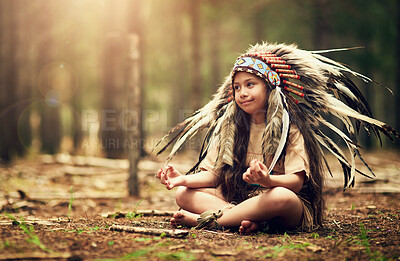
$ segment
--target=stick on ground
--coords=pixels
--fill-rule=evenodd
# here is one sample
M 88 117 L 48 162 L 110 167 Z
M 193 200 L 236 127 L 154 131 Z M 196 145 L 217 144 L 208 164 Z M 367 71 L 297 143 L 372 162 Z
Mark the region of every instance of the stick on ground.
M 138 233 L 145 234 L 156 235 L 160 236 L 163 235 L 167 237 L 179 238 L 183 238 L 187 236 L 190 232 L 188 230 L 176 229 L 160 229 L 144 227 L 125 226 L 123 225 L 114 225 L 109 228 L 111 229 L 109 230 L 122 232 L 123 231 L 133 233 Z

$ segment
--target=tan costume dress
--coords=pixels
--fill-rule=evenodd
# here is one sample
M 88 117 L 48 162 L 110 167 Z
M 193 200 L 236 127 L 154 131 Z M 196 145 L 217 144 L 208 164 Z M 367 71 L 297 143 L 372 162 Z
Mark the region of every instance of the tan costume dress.
M 309 162 L 306 150 L 305 151 L 304 140 L 302 135 L 296 126 L 291 125 L 289 132 L 288 142 L 285 153 L 285 157 L 283 157 L 278 161 L 273 170 L 272 175 L 279 175 L 290 174 L 304 171 L 306 175 L 306 179 L 302 190 L 306 188 L 306 183 L 308 182 L 310 173 L 309 168 Z M 262 138 L 265 127 L 265 123 L 257 124 L 251 122 L 250 136 L 246 161 L 247 165 L 254 159 L 256 159 L 263 162 L 262 146 Z M 308 230 L 313 227 L 313 212 L 310 203 L 305 198 L 298 195 L 303 205 L 303 219 L 301 228 L 304 230 Z M 201 164 L 199 168 L 215 173 L 215 164 L 217 157 L 218 149 L 216 147 L 210 149 L 206 157 Z M 268 189 L 262 188 L 257 190 L 260 194 Z M 264 164 L 268 167 L 272 159 L 270 159 Z

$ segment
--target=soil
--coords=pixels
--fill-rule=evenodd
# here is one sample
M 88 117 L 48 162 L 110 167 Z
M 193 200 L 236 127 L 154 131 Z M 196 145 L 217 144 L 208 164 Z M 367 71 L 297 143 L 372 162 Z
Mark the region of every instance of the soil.
M 127 170 L 124 162 L 110 161 L 100 159 L 82 162 L 82 158 L 66 159 L 49 156 L 44 156 L 29 160 L 20 160 L 11 166 L 1 166 L 0 171 L 0 260 L 56 260 L 60 259 L 73 260 L 260 260 L 268 259 L 285 260 L 400 260 L 400 194 L 392 190 L 398 186 L 392 182 L 373 182 L 345 192 L 338 187 L 328 186 L 324 193 L 327 205 L 323 227 L 313 232 L 290 232 L 273 234 L 259 233 L 251 235 L 241 235 L 234 231 L 219 232 L 187 229 L 187 235 L 181 238 L 170 237 L 167 232 L 172 228 L 169 223 L 171 212 L 177 210 L 174 200 L 174 191 L 169 191 L 162 187 L 153 176 L 159 162 L 148 160 L 140 165 L 141 197 L 128 197 L 126 186 Z M 382 159 L 386 167 L 399 175 L 398 154 L 372 154 L 369 156 Z M 114 231 L 109 229 L 115 225 L 159 229 L 166 232 L 155 234 L 123 232 Z M 373 193 L 366 189 L 382 183 L 390 185 L 390 191 L 383 188 Z M 153 210 L 162 211 L 151 215 L 142 210 Z

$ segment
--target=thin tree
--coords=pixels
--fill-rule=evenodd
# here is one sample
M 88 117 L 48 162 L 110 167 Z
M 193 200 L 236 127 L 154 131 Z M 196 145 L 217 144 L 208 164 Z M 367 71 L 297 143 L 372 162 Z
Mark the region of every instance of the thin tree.
M 189 9 L 191 22 L 191 35 L 190 44 L 192 49 L 191 56 L 191 74 L 192 98 L 193 96 L 192 103 L 192 109 L 195 110 L 199 109 L 201 106 L 201 85 L 202 87 L 201 78 L 201 48 L 200 25 L 200 16 L 201 0 L 196 0 L 194 1 L 190 1 L 190 5 Z
M 397 37 L 396 42 L 397 40 L 396 57 L 396 61 L 397 73 L 399 69 L 400 71 L 400 1 L 396 1 L 396 20 L 397 33 Z M 396 84 L 395 86 L 398 99 L 395 100 L 395 110 L 394 114 L 398 117 L 395 117 L 395 126 L 396 130 L 400 130 L 400 100 L 399 96 L 400 90 L 400 75 L 398 72 L 396 75 Z M 398 145 L 396 149 L 399 149 Z
M 1 11 L 2 22 L 3 22 L 0 34 L 1 39 L 0 60 L 1 67 L 0 94 L 0 126 L 1 130 L 0 141 L 0 156 L 6 163 L 12 160 L 14 156 L 23 154 L 24 150 L 23 146 L 19 138 L 18 131 L 18 124 L 19 114 L 22 110 L 18 95 L 19 85 L 18 79 L 20 70 L 19 69 L 18 59 L 19 49 L 18 47 L 20 43 L 18 35 L 19 20 L 20 18 L 18 9 L 20 2 L 18 1 L 8 1 L 10 2 L 1 1 Z
M 42 31 L 42 33 L 38 42 L 38 46 L 39 52 L 37 64 L 38 74 L 38 87 L 41 91 L 42 98 L 44 98 L 45 102 L 41 103 L 40 110 L 41 121 L 40 124 L 40 137 L 42 145 L 41 150 L 46 153 L 56 154 L 58 151 L 61 140 L 61 123 L 59 105 L 60 100 L 58 99 L 57 92 L 51 78 L 53 76 L 49 70 L 52 68 L 50 64 L 52 60 L 52 51 L 53 43 L 52 26 L 53 16 L 52 16 L 54 5 L 49 2 L 42 2 L 42 11 L 48 15 L 38 17 L 38 24 Z
M 100 114 L 100 129 L 101 145 L 104 150 L 105 156 L 111 158 L 122 158 L 124 155 L 124 136 L 122 128 L 121 119 L 125 115 L 122 111 L 123 107 L 124 91 L 124 87 L 123 76 L 125 61 L 126 43 L 124 37 L 125 26 L 121 22 L 121 4 L 114 1 L 106 1 L 106 15 L 104 21 L 104 26 L 105 36 L 103 49 L 102 66 L 102 106 Z
M 128 151 L 129 168 L 128 189 L 130 196 L 139 196 L 140 192 L 138 173 L 138 163 L 140 159 L 143 143 L 141 137 L 141 129 L 142 93 L 142 85 L 141 81 L 142 77 L 141 58 L 141 45 L 142 33 L 141 31 L 142 25 L 140 17 L 140 12 L 141 0 L 130 0 L 128 7 L 128 44 L 127 67 L 126 82 L 127 104 L 127 121 L 126 136 L 129 146 L 127 147 Z

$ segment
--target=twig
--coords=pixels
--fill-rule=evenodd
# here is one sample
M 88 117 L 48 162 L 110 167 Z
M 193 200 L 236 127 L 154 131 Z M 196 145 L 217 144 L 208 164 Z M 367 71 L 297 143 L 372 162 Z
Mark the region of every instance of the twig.
M 0 260 L 45 260 L 47 259 L 52 260 L 67 260 L 72 257 L 70 253 L 50 253 L 36 252 L 28 253 L 30 252 L 26 253 L 20 253 L 4 254 L 0 256 Z
M 222 235 L 226 235 L 230 236 L 231 235 L 235 235 L 232 233 L 228 233 L 219 231 L 205 230 L 200 230 L 203 232 L 215 234 Z
M 189 231 L 188 230 L 176 229 L 160 229 L 144 227 L 125 226 L 121 225 L 114 225 L 110 227 L 111 232 L 112 231 L 117 231 L 121 232 L 123 231 L 133 233 L 137 233 L 154 235 L 170 237 L 177 238 L 182 238 L 186 237 L 189 233 Z
M 42 220 L 27 220 L 23 222 L 27 223 L 25 224 L 38 225 L 53 226 L 57 225 L 57 224 L 50 221 Z M 9 221 L 0 221 L 0 225 L 13 225 L 13 222 Z
M 340 229 L 342 230 L 342 229 L 336 220 L 333 220 L 334 224 Z
M 146 216 L 174 216 L 172 215 L 176 212 L 174 211 L 169 211 L 151 210 L 137 210 L 133 212 L 137 215 Z M 102 217 L 109 218 L 113 217 L 117 218 L 126 217 L 126 215 L 130 212 L 115 212 L 111 213 L 106 213 L 102 215 Z

